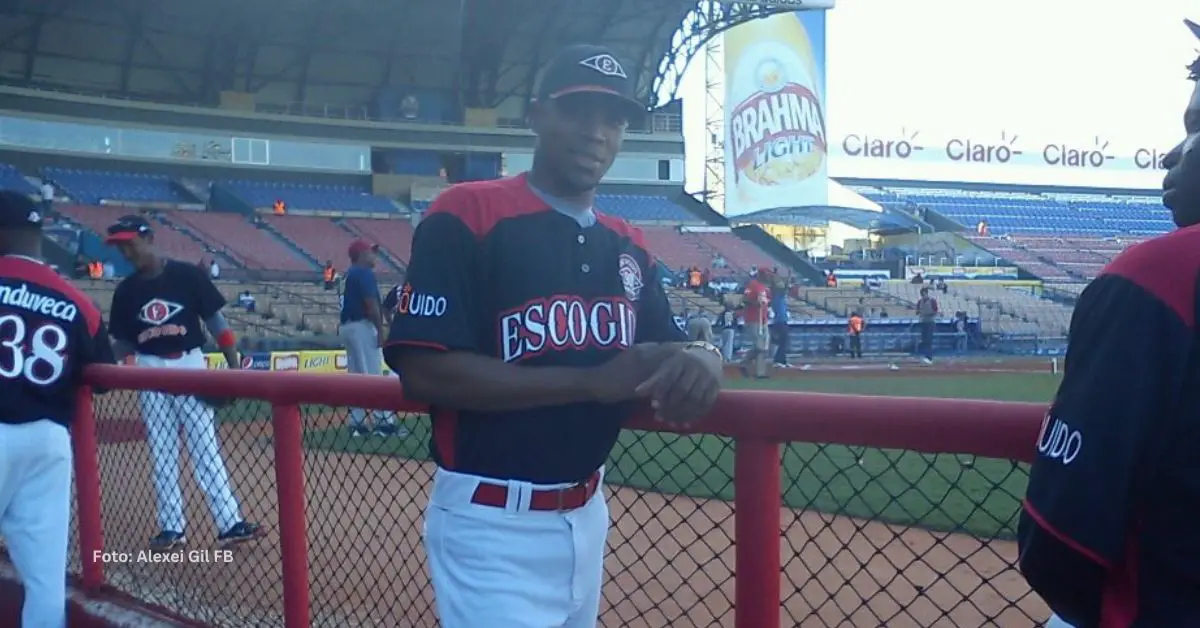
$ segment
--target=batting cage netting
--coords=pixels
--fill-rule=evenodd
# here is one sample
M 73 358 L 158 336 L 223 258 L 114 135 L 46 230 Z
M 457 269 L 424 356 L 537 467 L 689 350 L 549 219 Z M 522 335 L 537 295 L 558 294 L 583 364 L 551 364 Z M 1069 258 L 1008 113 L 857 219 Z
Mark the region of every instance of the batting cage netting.
M 612 517 L 601 626 L 776 628 L 780 626 L 846 627 L 1039 626 L 1050 614 L 1016 570 L 1015 525 L 1028 473 L 1022 459 L 1037 433 L 1042 410 L 1033 405 L 964 401 L 876 399 L 793 393 L 725 392 L 713 419 L 699 426 L 705 433 L 626 430 L 606 468 L 607 494 Z M 77 431 L 78 504 L 71 565 L 87 587 L 109 587 L 183 618 L 214 626 L 437 626 L 421 540 L 423 511 L 434 468 L 428 460 L 429 419 L 421 412 L 378 412 L 376 419 L 398 418 L 398 434 L 353 436 L 346 406 L 287 404 L 288 387 L 262 385 L 285 377 L 301 402 L 318 398 L 335 387 L 318 385 L 334 377 L 359 384 L 330 403 L 381 384 L 363 376 L 209 372 L 177 374 L 170 390 L 188 390 L 188 380 L 228 376 L 242 397 L 214 411 L 219 450 L 242 519 L 262 524 L 263 537 L 224 549 L 217 541 L 221 483 L 196 459 L 202 428 L 180 429 L 178 468 L 154 467 L 144 415 L 173 397 L 120 390 L 93 399 L 97 467 L 87 473 L 89 427 Z M 160 531 L 155 482 L 178 473 L 188 543 L 185 548 L 151 554 L 150 538 Z M 97 476 L 99 481 L 99 518 L 89 514 L 88 488 Z

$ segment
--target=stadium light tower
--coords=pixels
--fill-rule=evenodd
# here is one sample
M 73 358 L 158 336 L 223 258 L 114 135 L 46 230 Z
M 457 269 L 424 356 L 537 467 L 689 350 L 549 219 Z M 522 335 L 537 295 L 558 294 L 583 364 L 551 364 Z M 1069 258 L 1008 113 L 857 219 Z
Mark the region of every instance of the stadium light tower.
M 723 36 L 719 34 L 709 40 L 704 47 L 704 69 L 705 163 L 702 199 L 717 212 L 724 213 L 725 177 L 725 117 Z

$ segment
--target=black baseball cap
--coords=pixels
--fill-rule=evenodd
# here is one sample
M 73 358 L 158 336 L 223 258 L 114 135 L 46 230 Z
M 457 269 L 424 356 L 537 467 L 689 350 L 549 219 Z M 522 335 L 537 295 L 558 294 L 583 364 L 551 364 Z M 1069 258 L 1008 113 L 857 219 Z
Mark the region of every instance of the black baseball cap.
M 107 237 L 105 242 L 110 244 L 114 243 L 130 241 L 138 237 L 142 237 L 152 234 L 153 230 L 149 223 L 145 218 L 135 215 L 128 215 L 122 217 L 115 223 L 107 228 Z
M 42 216 L 31 196 L 12 190 L 0 190 L 0 228 L 7 229 L 40 229 L 42 225 Z
M 536 94 L 537 101 L 546 101 L 570 94 L 581 93 L 608 94 L 615 98 L 630 120 L 640 119 L 646 112 L 644 105 L 636 98 L 634 81 L 630 78 L 624 66 L 611 49 L 599 45 L 580 44 L 568 46 L 561 50 L 544 69 Z

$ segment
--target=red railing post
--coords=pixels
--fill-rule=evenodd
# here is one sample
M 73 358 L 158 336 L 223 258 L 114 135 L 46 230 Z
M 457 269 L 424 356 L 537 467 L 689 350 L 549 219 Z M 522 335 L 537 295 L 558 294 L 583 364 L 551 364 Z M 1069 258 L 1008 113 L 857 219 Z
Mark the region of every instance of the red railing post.
M 284 624 L 286 628 L 308 628 L 310 624 L 310 601 L 306 527 L 306 504 L 304 474 L 301 414 L 298 404 L 272 405 L 273 442 L 278 503 L 278 521 L 282 562 Z
M 78 536 L 80 552 L 82 585 L 85 591 L 93 591 L 105 584 L 103 564 L 100 558 L 103 551 L 103 534 L 97 432 L 91 387 L 81 387 L 77 393 L 76 414 L 71 426 L 71 435 L 73 446 L 73 461 L 76 487 Z
M 736 439 L 735 444 L 734 502 L 735 510 L 735 628 L 780 628 L 781 578 L 781 533 L 782 481 L 781 448 L 778 443 L 754 439 Z

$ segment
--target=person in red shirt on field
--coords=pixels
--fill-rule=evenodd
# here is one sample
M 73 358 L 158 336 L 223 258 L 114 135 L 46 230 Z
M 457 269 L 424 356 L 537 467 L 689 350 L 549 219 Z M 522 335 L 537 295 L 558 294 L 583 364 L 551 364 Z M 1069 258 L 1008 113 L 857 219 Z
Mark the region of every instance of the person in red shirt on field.
M 770 296 L 767 287 L 759 280 L 757 271 L 752 269 L 750 280 L 746 285 L 743 296 L 746 339 L 751 343 L 751 349 L 747 352 L 741 367 L 744 377 L 750 378 L 750 365 L 754 365 L 754 376 L 760 379 L 768 377 L 767 362 L 769 355 L 768 305 Z

